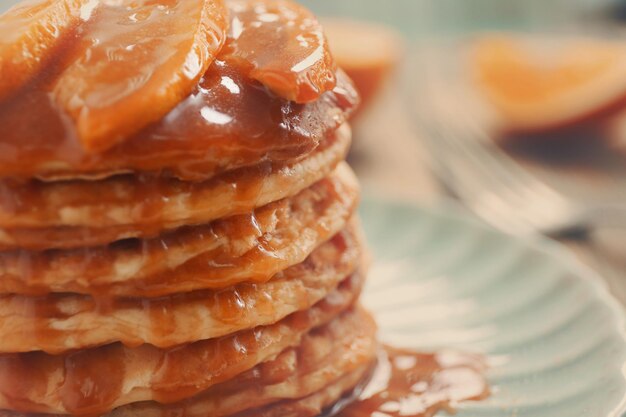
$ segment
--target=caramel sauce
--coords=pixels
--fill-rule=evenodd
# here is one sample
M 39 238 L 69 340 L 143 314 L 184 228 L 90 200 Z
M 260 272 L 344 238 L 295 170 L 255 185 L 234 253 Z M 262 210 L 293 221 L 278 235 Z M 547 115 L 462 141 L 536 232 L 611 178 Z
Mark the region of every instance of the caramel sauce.
M 0 175 L 26 177 L 34 176 L 55 178 L 74 177 L 96 177 L 132 171 L 161 173 L 187 180 L 202 180 L 226 170 L 252 165 L 261 161 L 290 162 L 297 160 L 316 148 L 326 135 L 345 121 L 350 110 L 357 105 L 356 93 L 347 78 L 341 74 L 338 86 L 311 104 L 297 104 L 274 97 L 239 73 L 236 68 L 218 59 L 205 75 L 196 91 L 184 100 L 164 119 L 148 127 L 127 141 L 100 154 L 89 154 L 82 149 L 71 129 L 45 93 L 37 92 L 19 96 L 0 106 Z
M 255 172 L 254 178 L 265 178 L 275 170 L 291 170 L 291 164 L 328 145 L 332 132 L 345 122 L 359 100 L 348 78 L 336 69 L 320 26 L 311 13 L 287 0 L 230 1 L 230 31 L 225 39 L 226 22 L 221 0 L 140 0 L 132 2 L 96 2 L 93 9 L 81 10 L 79 21 L 51 22 L 50 29 L 69 33 L 65 36 L 52 37 L 44 52 L 52 57 L 19 79 L 19 92 L 8 91 L 0 104 L 0 193 L 0 205 L 10 213 L 6 227 L 45 228 L 36 221 L 19 224 L 17 211 L 46 215 L 49 206 L 61 200 L 72 210 L 89 201 L 96 201 L 94 213 L 107 212 L 106 201 L 141 201 L 142 205 L 129 224 L 145 222 L 148 236 L 192 223 L 168 223 L 160 217 L 167 200 L 220 173 L 240 168 Z M 355 303 L 364 281 L 360 270 L 344 279 L 335 290 L 311 308 L 300 310 L 273 324 L 163 349 L 147 344 L 134 334 L 122 343 L 120 333 L 77 351 L 68 351 L 69 336 L 55 356 L 43 352 L 0 354 L 0 393 L 9 407 L 16 411 L 98 416 L 120 405 L 152 400 L 164 404 L 183 401 L 247 372 L 253 382 L 258 375 L 271 383 L 283 381 L 294 371 L 288 353 L 276 368 L 258 363 L 275 359 L 289 348 L 297 346 L 311 329 L 330 322 Z M 90 310 L 106 311 L 131 305 L 149 313 L 150 330 L 162 338 L 180 331 L 180 316 L 173 312 L 196 298 L 212 297 L 225 325 L 243 322 L 242 315 L 257 306 L 265 316 L 279 307 L 280 295 L 264 293 L 252 282 L 220 292 L 188 293 L 153 299 L 114 299 L 108 284 L 93 286 L 102 298 L 78 296 L 68 305 L 40 302 L 44 298 L 26 297 L 16 303 L 18 315 L 47 317 L 53 325 L 35 332 L 34 340 L 61 339 L 62 319 Z M 253 216 L 239 226 L 258 233 L 256 246 L 239 257 L 212 257 L 213 253 L 186 263 L 182 278 L 162 270 L 138 288 L 148 294 L 168 293 L 176 279 L 199 278 L 209 267 L 228 272 L 237 261 L 253 270 L 251 278 L 264 281 L 271 277 L 270 261 L 283 261 L 281 268 L 299 259 L 279 253 L 289 242 L 284 235 L 271 238 L 262 233 Z M 236 209 L 224 208 L 214 218 L 251 211 L 250 203 L 265 204 L 260 197 L 264 185 L 248 180 L 228 182 L 230 172 L 215 180 L 237 190 L 233 197 L 223 192 Z M 307 370 L 314 367 L 306 359 L 336 353 L 352 366 L 349 349 L 310 350 L 301 356 Z M 338 235 L 328 243 L 340 251 L 356 250 L 356 245 Z M 221 206 L 223 202 L 189 191 L 184 198 Z M 82 266 L 107 262 L 88 252 Z M 321 272 L 313 262 L 298 264 L 313 274 Z M 118 225 L 106 223 L 107 215 L 94 218 L 100 228 Z M 52 221 L 54 228 L 89 226 Z M 184 181 L 155 180 L 151 175 L 174 176 Z M 58 195 L 50 191 L 45 181 L 58 181 Z M 346 274 L 341 274 L 329 289 L 305 307 L 329 293 Z M 88 183 L 84 181 L 112 177 L 113 188 L 103 181 Z M 128 193 L 135 181 L 141 183 L 136 194 Z M 24 265 L 23 275 L 29 276 L 34 265 Z M 323 165 L 316 170 L 320 176 L 332 168 Z M 47 295 L 49 300 L 73 295 Z M 325 281 L 317 274 L 318 291 Z M 350 341 L 332 337 L 345 347 Z M 78 330 L 73 338 L 87 337 Z M 293 272 L 280 272 L 285 280 Z M 129 380 L 139 386 L 127 388 Z M 276 187 L 286 189 L 285 180 Z M 357 320 L 351 327 L 360 331 Z
M 486 369 L 485 359 L 477 355 L 448 351 L 441 351 L 433 353 L 421 353 L 410 350 L 385 346 L 379 354 L 378 363 L 369 381 L 362 387 L 356 397 L 343 399 L 328 412 L 326 416 L 349 417 L 431 417 L 441 410 L 453 413 L 459 402 L 486 399 L 490 392 L 484 373 Z
M 262 282 L 284 268 L 301 260 L 317 246 L 344 227 L 357 202 L 359 192 L 349 181 L 346 185 L 340 177 L 330 176 L 291 198 L 272 203 L 247 214 L 223 219 L 205 225 L 183 228 L 153 239 L 120 241 L 107 246 L 69 250 L 53 250 L 38 252 L 24 250 L 0 252 L 0 292 L 30 295 L 44 295 L 50 292 L 66 292 L 90 294 L 96 297 L 103 295 L 134 297 L 153 297 L 208 288 L 220 288 L 251 280 Z
M 120 344 L 114 344 L 100 348 L 99 355 L 100 360 L 96 361 L 92 360 L 89 351 L 81 351 L 68 355 L 65 359 L 65 380 L 60 389 L 60 393 L 64 407 L 71 415 L 98 415 L 102 410 L 110 407 L 116 401 L 123 386 L 125 366 L 111 369 L 110 362 L 124 353 Z M 110 376 L 114 371 L 115 377 Z
M 335 237 L 316 250 L 307 260 L 280 273 L 266 284 L 245 283 L 212 291 L 199 291 L 158 298 L 118 299 L 103 294 L 96 298 L 67 294 L 53 294 L 43 297 L 0 296 L 0 316 L 5 317 L 7 322 L 0 323 L 0 332 L 7 337 L 0 341 L 0 353 L 40 350 L 54 354 L 62 353 L 72 349 L 86 348 L 116 342 L 131 346 L 147 342 L 162 349 L 199 340 L 219 337 L 254 327 L 273 323 L 294 312 L 307 309 L 332 292 L 343 279 L 357 269 L 361 254 L 360 244 L 355 242 L 349 230 Z M 68 322 L 75 325 L 68 328 Z
M 0 355 L 0 394 L 8 401 L 11 409 L 22 412 L 62 413 L 64 408 L 76 415 L 100 415 L 109 411 L 115 406 L 128 404 L 130 394 L 122 389 L 127 377 L 136 382 L 140 392 L 131 402 L 153 400 L 162 403 L 171 403 L 186 399 L 220 383 L 225 382 L 263 362 L 275 357 L 287 348 L 299 345 L 303 337 L 312 329 L 325 325 L 352 306 L 360 292 L 364 281 L 363 272 L 357 272 L 344 280 L 332 293 L 309 309 L 297 312 L 276 323 L 214 339 L 208 339 L 168 349 L 158 349 L 150 345 L 126 347 L 119 343 L 95 348 L 55 355 L 39 352 Z
M 39 0 L 22 4 L 18 4 L 0 16 L 0 75 L 0 99 L 4 99 L 13 94 L 34 77 L 48 65 L 59 44 L 59 39 L 73 35 L 80 19 L 80 15 L 88 10 L 88 0 Z
M 79 27 L 77 40 L 66 47 L 65 65 L 53 81 L 49 91 L 52 99 L 71 120 L 82 147 L 88 152 L 103 151 L 124 140 L 147 124 L 161 119 L 192 91 L 223 45 L 227 23 L 225 6 L 218 0 L 136 0 L 129 2 L 99 2 Z
M 332 89 L 336 83 L 334 63 L 322 27 L 312 13 L 293 2 L 282 0 L 232 0 L 228 2 L 232 15 L 229 37 L 232 39 L 230 56 L 248 63 L 251 67 L 250 77 L 259 81 L 279 96 L 295 102 L 311 102 L 317 100 L 321 94 Z
M 153 383 L 153 388 L 160 403 L 168 404 L 187 399 L 193 399 L 193 395 L 202 394 L 201 383 L 205 387 L 213 386 L 222 383 L 223 387 L 216 387 L 218 392 L 230 392 L 256 385 L 261 381 L 265 383 L 279 382 L 285 376 L 284 369 L 275 368 L 262 363 L 243 374 L 238 374 L 236 383 L 230 380 L 234 376 L 232 372 L 223 373 L 224 364 L 229 364 L 237 369 L 242 369 L 234 364 L 238 361 L 249 361 L 258 351 L 267 348 L 268 341 L 265 328 L 260 328 L 242 333 L 224 338 L 220 341 L 212 341 L 197 342 L 181 350 L 171 349 L 162 361 Z M 362 278 L 355 274 L 344 281 L 334 293 L 308 310 L 296 312 L 274 326 L 289 326 L 294 335 L 302 334 L 303 330 L 311 327 L 313 323 L 327 323 L 332 318 L 346 309 L 357 297 L 363 282 Z M 207 355 L 206 348 L 212 345 L 218 345 L 212 355 Z M 175 408 L 184 404 L 175 404 Z M 284 334 L 284 338 L 290 337 Z
M 296 194 L 335 172 L 347 178 L 354 176 L 343 161 L 350 143 L 349 128 L 338 129 L 330 147 L 319 149 L 300 162 L 288 166 L 263 164 L 227 173 L 206 182 L 196 183 L 167 178 L 154 178 L 150 180 L 129 176 L 119 176 L 96 182 L 82 181 L 30 184 L 26 187 L 0 181 L 0 240 L 9 243 L 8 248 L 16 248 L 15 237 L 30 239 L 37 237 L 35 231 L 42 230 L 41 238 L 47 237 L 49 232 L 60 237 L 63 233 L 70 241 L 51 242 L 48 246 L 27 241 L 26 249 L 45 249 L 96 246 L 127 238 L 140 237 L 154 237 L 166 231 L 185 226 L 204 224 L 229 216 L 248 213 L 257 208 Z
M 296 78 L 289 68 L 276 69 L 276 62 L 271 59 L 278 49 L 285 55 L 297 57 L 311 53 L 312 45 L 292 42 L 291 36 L 305 36 L 312 30 L 320 42 L 317 25 L 297 23 L 303 19 L 309 23 L 311 16 L 302 17 L 300 7 L 288 2 L 280 2 L 280 21 L 258 24 L 268 16 L 265 9 L 245 9 L 234 16 L 240 26 L 237 39 L 229 38 L 221 53 L 206 72 L 193 92 L 174 107 L 166 116 L 104 152 L 94 153 L 86 151 L 81 144 L 76 126 L 49 91 L 56 78 L 68 64 L 63 61 L 63 54 L 21 92 L 0 105 L 0 176 L 60 178 L 90 177 L 94 178 L 132 171 L 163 173 L 188 180 L 202 180 L 228 169 L 256 164 L 261 161 L 284 162 L 297 160 L 311 151 L 333 130 L 345 121 L 358 102 L 357 95 L 346 76 L 338 71 L 338 82 L 319 87 L 315 102 L 298 104 L 275 95 L 253 78 L 253 70 L 272 74 L 297 89 L 302 82 L 297 78 L 310 73 L 306 65 Z M 76 41 L 69 37 L 59 49 L 71 52 Z M 256 63 L 247 62 L 244 48 L 257 48 L 254 56 L 247 57 Z M 271 40 L 276 47 L 268 49 L 269 37 L 276 37 L 277 30 L 282 36 Z M 286 13 L 292 8 L 294 13 Z

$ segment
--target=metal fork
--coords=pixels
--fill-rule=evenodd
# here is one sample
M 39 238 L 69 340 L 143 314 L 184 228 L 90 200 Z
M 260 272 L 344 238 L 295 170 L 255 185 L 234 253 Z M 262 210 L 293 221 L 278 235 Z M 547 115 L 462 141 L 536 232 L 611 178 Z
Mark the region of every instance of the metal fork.
M 490 145 L 473 137 L 467 137 L 469 126 L 465 125 L 465 136 L 448 124 L 448 127 L 439 126 L 435 132 L 430 128 L 429 137 L 430 147 L 435 153 L 434 162 L 438 164 L 436 168 L 443 180 L 464 203 L 479 216 L 499 228 L 513 233 L 532 234 L 538 233 L 556 236 L 583 234 L 598 227 L 626 228 L 626 205 L 602 203 L 581 203 L 572 201 L 539 180 L 525 170 L 495 145 Z M 472 134 L 486 134 L 473 129 Z
M 451 84 L 454 77 L 441 72 L 441 67 L 421 65 L 421 75 L 426 82 L 422 81 L 418 96 L 420 110 L 417 115 L 419 128 L 425 130 L 423 138 L 432 155 L 433 169 L 444 185 L 477 215 L 498 228 L 517 234 L 545 234 L 554 237 L 560 237 L 584 235 L 598 227 L 626 228 L 626 204 L 617 204 L 573 201 L 536 178 L 504 152 L 466 109 L 473 104 L 470 98 L 466 100 L 462 87 Z M 441 97 L 448 92 L 450 97 Z

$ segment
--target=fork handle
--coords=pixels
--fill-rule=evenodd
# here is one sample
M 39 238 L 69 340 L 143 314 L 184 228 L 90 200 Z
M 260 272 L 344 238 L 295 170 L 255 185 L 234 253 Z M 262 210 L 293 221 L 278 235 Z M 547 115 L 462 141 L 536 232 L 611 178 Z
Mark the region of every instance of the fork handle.
M 622 228 L 626 229 L 626 204 L 593 204 L 588 206 L 582 214 L 583 218 L 583 222 L 593 228 Z

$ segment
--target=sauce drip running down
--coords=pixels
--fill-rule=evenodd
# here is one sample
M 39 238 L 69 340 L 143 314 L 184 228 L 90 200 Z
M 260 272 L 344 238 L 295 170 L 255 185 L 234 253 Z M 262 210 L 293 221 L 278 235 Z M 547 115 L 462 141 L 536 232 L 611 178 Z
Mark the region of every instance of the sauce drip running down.
M 386 346 L 380 352 L 377 366 L 370 380 L 355 399 L 351 402 L 347 399 L 339 403 L 329 412 L 327 416 L 346 417 L 430 417 L 442 409 L 453 413 L 457 404 L 463 401 L 485 399 L 489 394 L 489 387 L 483 374 L 486 368 L 483 358 L 476 355 L 447 351 L 432 353 L 418 353 L 413 351 Z

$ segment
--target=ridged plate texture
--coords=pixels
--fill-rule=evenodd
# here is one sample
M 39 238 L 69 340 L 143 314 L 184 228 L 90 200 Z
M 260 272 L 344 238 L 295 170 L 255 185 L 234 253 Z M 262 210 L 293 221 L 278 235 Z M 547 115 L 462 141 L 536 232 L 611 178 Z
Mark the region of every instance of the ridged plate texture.
M 578 263 L 574 257 L 553 243 L 542 239 L 525 240 L 500 233 L 454 208 L 427 209 L 404 203 L 394 203 L 368 198 L 360 208 L 373 258 L 368 287 L 364 296 L 364 304 L 375 312 L 383 342 L 427 351 L 445 348 L 457 349 L 485 354 L 489 364 L 488 378 L 494 394 L 486 401 L 461 403 L 457 417 L 503 416 L 520 417 L 619 417 L 626 411 L 626 347 L 623 309 L 608 293 L 600 278 Z

